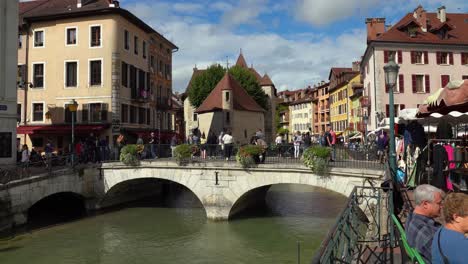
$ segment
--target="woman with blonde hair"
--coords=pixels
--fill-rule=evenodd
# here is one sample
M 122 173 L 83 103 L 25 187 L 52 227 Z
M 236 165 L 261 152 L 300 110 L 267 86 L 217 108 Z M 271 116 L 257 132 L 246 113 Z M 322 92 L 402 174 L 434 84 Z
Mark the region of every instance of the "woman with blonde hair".
M 467 259 L 468 241 L 468 195 L 461 193 L 451 193 L 445 198 L 442 209 L 443 213 L 444 226 L 439 229 L 435 234 L 432 243 L 432 263 L 436 263 L 451 264 L 466 263 Z

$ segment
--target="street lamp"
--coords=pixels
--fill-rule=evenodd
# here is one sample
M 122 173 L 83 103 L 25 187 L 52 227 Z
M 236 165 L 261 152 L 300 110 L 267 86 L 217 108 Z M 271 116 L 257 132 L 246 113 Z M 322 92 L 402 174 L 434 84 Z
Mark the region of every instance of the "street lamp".
M 74 154 L 75 150 L 74 137 L 74 132 L 75 120 L 76 112 L 78 107 L 78 103 L 73 99 L 68 103 L 68 108 L 72 115 L 72 119 L 71 121 L 72 125 L 72 129 L 71 148 L 71 162 L 73 168 L 74 166 Z
M 395 62 L 395 58 L 393 53 L 389 58 L 388 63 L 384 66 L 385 78 L 385 83 L 388 88 L 389 94 L 389 103 L 390 135 L 390 139 L 389 144 L 390 142 L 389 158 L 390 168 L 392 172 L 396 174 L 396 167 L 397 169 L 396 163 L 395 140 L 394 130 L 395 124 L 394 98 L 394 88 L 396 84 L 398 73 L 400 67 Z

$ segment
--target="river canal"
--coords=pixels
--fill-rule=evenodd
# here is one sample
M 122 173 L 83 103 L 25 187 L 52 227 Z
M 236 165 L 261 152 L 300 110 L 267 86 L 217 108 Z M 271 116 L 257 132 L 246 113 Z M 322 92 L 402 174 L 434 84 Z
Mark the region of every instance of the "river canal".
M 238 218 L 227 222 L 213 222 L 206 219 L 204 209 L 197 207 L 188 207 L 184 197 L 174 200 L 170 206 L 156 206 L 145 203 L 55 226 L 34 230 L 18 236 L 8 242 L 0 241 L 0 264 L 6 264 L 134 264 L 152 263 L 161 264 L 188 263 L 219 264 L 223 263 L 232 264 L 250 263 L 255 264 L 296 264 L 298 259 L 297 247 L 300 243 L 300 263 L 309 263 L 319 245 L 347 201 L 343 196 L 323 189 L 293 185 L 278 185 L 271 188 L 267 194 L 265 208 L 251 212 L 246 212 Z

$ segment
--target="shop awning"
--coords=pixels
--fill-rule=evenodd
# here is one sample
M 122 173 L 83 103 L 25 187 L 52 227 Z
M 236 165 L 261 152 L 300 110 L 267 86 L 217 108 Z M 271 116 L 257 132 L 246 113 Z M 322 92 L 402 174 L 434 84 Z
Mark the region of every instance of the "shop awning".
M 462 80 L 458 81 L 451 81 L 447 86 L 442 89 L 438 90 L 438 93 L 432 95 L 426 99 L 425 104 L 419 106 L 419 110 L 417 114 L 417 118 L 426 117 L 434 113 L 438 113 L 444 115 L 446 115 L 452 111 L 463 112 L 461 113 L 468 112 L 468 80 Z
M 67 134 L 71 134 L 71 125 L 29 125 L 25 126 L 21 126 L 17 127 L 17 134 L 52 134 L 56 135 Z M 75 125 L 75 134 L 82 134 L 97 133 L 105 129 L 109 128 L 109 124 L 90 124 L 82 125 L 84 124 Z

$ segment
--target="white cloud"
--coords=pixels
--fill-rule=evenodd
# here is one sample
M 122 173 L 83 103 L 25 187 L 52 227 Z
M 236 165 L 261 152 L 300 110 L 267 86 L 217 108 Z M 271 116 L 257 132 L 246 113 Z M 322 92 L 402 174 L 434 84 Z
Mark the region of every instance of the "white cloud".
M 378 3 L 378 0 L 297 0 L 296 5 L 296 14 L 298 19 L 318 26 L 327 24 L 365 12 L 368 8 Z
M 364 26 L 360 29 L 349 31 L 339 36 L 332 38 L 319 34 L 315 35 L 307 32 L 301 33 L 290 33 L 284 36 L 274 33 L 262 33 L 254 32 L 246 34 L 238 34 L 230 27 L 223 27 L 213 22 L 201 22 L 193 23 L 181 18 L 185 17 L 172 14 L 160 15 L 155 14 L 148 16 L 148 10 L 154 10 L 152 2 L 139 2 L 138 4 L 130 5 L 128 9 L 156 29 L 179 47 L 179 51 L 173 54 L 173 91 L 184 91 L 191 76 L 195 65 L 199 68 L 204 68 L 214 63 L 225 65 L 227 55 L 231 65 L 235 62 L 241 47 L 248 64 L 253 64 L 260 74 L 268 73 L 278 89 L 293 89 L 305 87 L 327 79 L 329 71 L 331 66 L 350 67 L 352 62 L 360 57 L 364 51 L 366 43 L 366 35 Z M 255 18 L 262 11 L 258 10 L 250 15 Z M 261 6 L 266 1 L 253 1 Z M 240 23 L 246 18 L 235 20 Z M 240 7 L 235 5 L 234 10 Z
M 176 3 L 172 6 L 175 11 L 185 13 L 193 13 L 201 11 L 203 9 L 203 5 L 199 4 L 191 3 Z
M 226 26 L 234 26 L 244 24 L 254 24 L 259 23 L 257 19 L 260 14 L 265 11 L 269 0 L 240 0 L 237 5 L 230 9 L 225 12 L 222 17 L 222 24 Z

